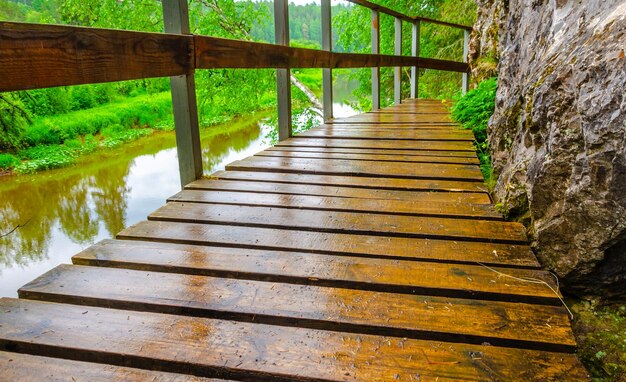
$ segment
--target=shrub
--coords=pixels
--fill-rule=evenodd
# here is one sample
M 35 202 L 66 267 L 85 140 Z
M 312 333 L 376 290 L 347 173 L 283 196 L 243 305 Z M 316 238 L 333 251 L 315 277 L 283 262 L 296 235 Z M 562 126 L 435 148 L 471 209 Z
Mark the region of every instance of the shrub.
M 497 78 L 491 78 L 480 83 L 476 89 L 470 91 L 456 102 L 452 109 L 452 118 L 463 125 L 464 128 L 472 130 L 475 137 L 478 156 L 481 164 L 481 170 L 485 179 L 488 183 L 491 181 L 492 171 L 491 159 L 489 146 L 487 140 L 487 129 L 489 120 L 495 109 L 495 98 L 497 86 Z
M 6 153 L 0 153 L 0 170 L 8 170 L 13 168 L 19 164 L 20 160 L 16 157 L 13 155 Z

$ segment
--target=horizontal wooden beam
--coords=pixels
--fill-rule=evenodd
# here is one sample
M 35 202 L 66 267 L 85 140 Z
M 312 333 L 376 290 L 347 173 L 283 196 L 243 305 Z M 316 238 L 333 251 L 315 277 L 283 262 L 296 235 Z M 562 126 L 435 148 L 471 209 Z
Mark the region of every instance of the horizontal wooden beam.
M 422 68 L 461 72 L 467 72 L 469 68 L 466 63 L 417 57 L 370 54 L 344 53 L 337 53 L 319 50 L 283 46 L 271 44 L 202 36 L 194 36 L 196 51 L 196 68 L 202 69 L 223 68 L 348 68 L 371 67 L 416 66 Z
M 50 87 L 119 81 L 155 77 L 164 77 L 191 74 L 194 69 L 233 68 L 350 68 L 412 66 L 423 68 L 466 73 L 470 69 L 467 63 L 416 57 L 370 54 L 341 53 L 203 36 L 166 34 L 64 26 L 0 22 L 0 91 L 11 91 Z
M 362 6 L 370 9 L 379 11 L 380 12 L 408 22 L 422 21 L 435 24 L 456 28 L 467 30 L 471 30 L 474 29 L 470 26 L 454 23 L 447 22 L 434 19 L 416 16 L 414 17 L 406 15 L 380 5 L 364 0 L 347 0 L 348 2 Z
M 193 38 L 189 36 L 66 26 L 0 22 L 0 91 L 23 90 L 48 87 L 119 81 L 155 77 L 162 77 L 189 74 L 193 72 Z

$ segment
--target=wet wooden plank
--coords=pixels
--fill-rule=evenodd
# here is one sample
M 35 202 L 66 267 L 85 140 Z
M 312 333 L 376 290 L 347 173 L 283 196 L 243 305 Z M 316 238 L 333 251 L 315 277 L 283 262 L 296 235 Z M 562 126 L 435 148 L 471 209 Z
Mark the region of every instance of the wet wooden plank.
M 270 150 L 265 150 L 254 155 L 257 156 L 284 157 L 295 158 L 335 159 L 354 160 L 359 160 L 385 162 L 398 162 L 421 163 L 438 163 L 461 164 L 471 164 L 476 165 L 479 163 L 477 158 L 467 157 L 449 157 L 431 156 L 409 155 L 396 155 L 390 154 L 386 155 L 368 154 L 338 153 L 328 152 L 329 153 L 311 152 L 297 152 Z
M 32 89 L 55 86 L 62 86 L 181 75 L 192 73 L 194 66 L 194 44 L 193 37 L 180 35 L 77 27 L 73 26 L 17 23 L 0 21 L 0 92 Z
M 464 202 L 453 203 L 447 202 L 427 202 L 398 200 L 365 199 L 333 197 L 324 197 L 308 195 L 258 194 L 239 192 L 227 192 L 204 190 L 184 190 L 167 199 L 171 202 L 182 202 L 248 206 L 258 206 L 305 210 L 360 212 L 372 214 L 399 215 L 408 216 L 434 216 L 468 218 L 484 220 L 503 220 L 502 216 L 492 205 L 478 204 L 471 204 Z
M 305 138 L 324 138 L 345 139 L 398 140 L 433 141 L 466 141 L 473 142 L 475 139 L 471 132 L 463 131 L 427 131 L 415 130 L 397 129 L 389 131 L 367 131 L 359 129 L 323 129 L 316 128 L 299 133 L 296 137 Z
M 417 179 L 424 178 L 484 182 L 483 177 L 478 165 L 442 164 L 427 164 L 417 163 L 410 165 L 400 162 L 379 162 L 337 159 L 333 160 L 306 158 L 281 158 L 253 156 L 248 158 L 230 163 L 225 168 L 229 171 L 250 171 L 281 172 L 307 174 L 363 176 L 393 178 Z
M 401 294 L 249 280 L 229 279 L 215 277 L 72 265 L 60 265 L 19 289 L 18 293 L 21 298 L 73 304 L 224 319 L 284 326 L 290 326 L 365 334 L 480 344 L 487 341 L 493 345 L 542 350 L 574 352 L 575 342 L 564 307 L 529 304 Z
M 421 141 L 399 140 L 377 140 L 343 139 L 303 138 L 294 137 L 277 143 L 277 147 L 291 147 L 295 146 L 302 147 L 324 147 L 347 148 L 365 148 L 403 150 L 419 150 L 442 151 L 469 151 L 475 154 L 475 148 L 471 142 L 463 141 Z
M 228 382 L 221 379 L 213 379 L 197 377 L 189 375 L 147 370 L 111 365 L 77 361 L 32 355 L 0 351 L 0 370 L 2 370 L 2 379 L 6 381 L 32 381 L 65 382 L 69 381 L 78 382 L 119 382 L 140 381 L 163 382 Z
M 195 190 L 214 190 L 224 192 L 240 192 L 319 196 L 330 196 L 335 197 L 380 200 L 402 200 L 426 203 L 431 202 L 481 204 L 490 204 L 490 200 L 487 194 L 474 192 L 438 192 L 416 191 L 398 191 L 334 186 L 323 186 L 307 184 L 301 184 L 279 183 L 266 181 L 209 179 L 203 178 L 188 184 L 184 189 Z
M 139 270 L 278 282 L 399 293 L 515 302 L 538 303 L 549 305 L 559 305 L 560 301 L 548 285 L 558 290 L 553 277 L 548 272 L 540 270 L 493 267 L 488 268 L 480 265 L 456 264 L 445 264 L 432 262 L 378 259 L 311 253 L 205 246 L 122 240 L 105 240 L 86 249 L 72 258 L 74 264 L 113 267 Z M 547 285 L 521 281 L 528 278 L 544 281 Z
M 442 158 L 452 158 L 477 159 L 476 153 L 468 151 L 439 151 L 417 150 L 400 150 L 388 149 L 366 148 L 345 148 L 323 147 L 311 147 L 289 146 L 283 147 L 273 146 L 261 152 L 305 152 L 328 153 L 364 154 L 371 155 L 377 155 L 381 156 L 385 155 L 396 156 L 424 156 Z
M 128 311 L 11 299 L 2 299 L 0 320 L 3 330 L 0 334 L 0 346 L 22 352 L 36 352 L 44 356 L 50 355 L 125 364 L 126 366 L 176 372 L 184 371 L 198 376 L 262 380 L 292 380 L 409 381 L 417 375 L 428 380 L 439 378 L 470 380 L 498 379 L 503 380 L 581 380 L 586 374 L 574 354 L 556 353 L 478 345 L 459 344 L 297 328 L 290 328 L 195 317 Z
M 237 205 L 221 205 L 194 203 L 170 202 L 149 215 L 149 220 L 160 220 L 195 223 L 204 223 L 321 231 L 320 232 L 350 233 L 405 237 L 432 238 L 513 243 L 524 244 L 528 242 L 524 226 L 519 223 L 483 220 L 376 214 L 331 211 L 301 210 L 296 211 L 287 208 L 269 207 L 253 207 Z
M 540 267 L 529 246 L 524 245 L 427 239 L 400 237 L 393 237 L 339 233 L 305 231 L 292 229 L 287 230 L 271 228 L 208 224 L 181 223 L 168 221 L 143 221 L 125 229 L 117 235 L 117 239 L 124 239 L 202 245 L 210 245 L 245 248 L 256 248 L 377 258 L 436 261 L 441 262 L 475 264 L 479 262 L 489 265 L 500 265 L 524 267 Z
M 330 176 L 326 175 L 287 173 L 277 173 L 258 171 L 234 171 L 219 171 L 211 175 L 212 178 L 247 181 L 265 181 L 289 184 L 298 184 L 342 186 L 356 188 L 361 188 L 381 190 L 410 191 L 472 192 L 477 192 L 482 193 L 487 196 L 488 189 L 484 183 L 461 181 L 451 181 L 435 179 L 407 179 L 387 178 L 357 177 L 337 175 Z
M 336 118 L 326 123 L 333 123 L 331 124 L 346 123 L 383 124 L 392 123 L 413 123 L 417 124 L 420 123 L 424 124 L 429 123 L 429 124 L 436 123 L 449 123 L 453 121 L 448 114 L 441 113 L 433 114 L 415 114 L 411 115 L 401 114 L 368 113 L 366 113 L 344 118 Z

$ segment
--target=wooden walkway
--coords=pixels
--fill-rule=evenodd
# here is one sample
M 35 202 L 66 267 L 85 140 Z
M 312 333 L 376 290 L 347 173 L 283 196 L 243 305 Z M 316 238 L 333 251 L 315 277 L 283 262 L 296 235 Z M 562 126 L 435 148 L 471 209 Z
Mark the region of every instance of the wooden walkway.
M 504 221 L 494 208 L 482 182 L 470 132 L 455 128 L 440 101 L 409 101 L 400 105 L 323 125 L 248 158 L 234 162 L 212 176 L 192 183 L 143 221 L 73 257 L 73 265 L 61 265 L 21 288 L 17 299 L 0 300 L 0 375 L 2 380 L 181 380 L 228 380 L 369 381 L 435 381 L 458 380 L 517 381 L 585 381 L 586 373 L 573 353 L 576 348 L 567 313 L 555 294 L 555 280 L 539 266 L 529 247 L 523 225 Z

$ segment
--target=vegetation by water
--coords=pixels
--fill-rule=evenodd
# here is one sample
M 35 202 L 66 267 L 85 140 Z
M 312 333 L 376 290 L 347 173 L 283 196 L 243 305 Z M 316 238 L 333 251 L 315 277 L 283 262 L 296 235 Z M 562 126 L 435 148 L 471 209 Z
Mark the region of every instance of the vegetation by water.
M 452 108 L 452 118 L 461 123 L 464 128 L 472 130 L 476 139 L 475 144 L 480 162 L 480 167 L 486 182 L 492 187 L 494 181 L 490 151 L 487 139 L 487 130 L 489 119 L 493 115 L 495 108 L 495 100 L 497 85 L 497 78 L 491 78 L 480 83 L 476 89 L 470 91 L 455 102 Z
M 163 78 L 135 81 L 0 93 L 0 172 L 13 171 L 23 173 L 71 165 L 78 157 L 150 134 L 155 130 L 172 128 L 171 104 L 168 79 Z M 121 1 L 110 0 L 0 0 L 0 20 L 63 24 L 160 32 L 163 26 L 161 3 L 148 0 Z M 195 73 L 201 126 L 208 126 L 257 111 L 273 108 L 276 102 L 275 70 L 205 70 Z M 192 0 L 189 8 L 192 31 L 198 34 L 259 41 L 273 42 L 273 7 L 271 1 L 253 2 L 226 0 L 214 1 Z M 333 5 L 333 38 L 335 51 L 369 52 L 369 9 L 345 5 Z M 381 0 L 380 3 L 402 12 L 471 24 L 475 14 L 472 1 L 433 0 L 393 1 Z M 291 4 L 290 9 L 291 45 L 312 48 L 321 47 L 321 15 L 319 5 L 312 4 L 299 6 Z M 440 30 L 437 26 L 423 25 L 421 39 L 422 56 L 460 59 L 462 38 L 450 28 Z M 426 71 L 421 74 L 420 89 L 422 97 L 447 97 L 459 91 L 460 77 L 456 74 L 448 77 Z M 319 115 L 309 108 L 309 99 L 296 87 L 292 87 L 295 130 L 301 131 L 320 121 Z M 343 72 L 360 82 L 356 106 L 368 107 L 370 94 L 369 69 Z M 319 97 L 321 93 L 321 70 L 294 70 L 295 75 Z M 392 53 L 393 25 L 391 18 L 383 17 L 381 23 L 381 53 Z M 391 99 L 392 79 L 389 70 L 383 69 L 382 83 L 384 105 Z M 405 39 L 404 53 L 409 51 L 409 39 Z M 408 93 L 408 79 L 404 85 Z

